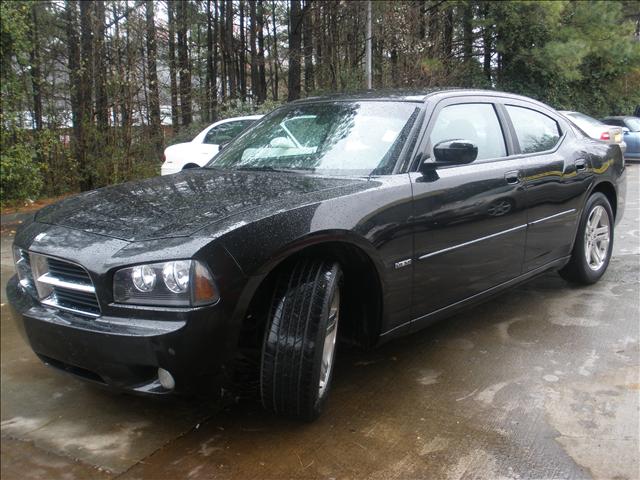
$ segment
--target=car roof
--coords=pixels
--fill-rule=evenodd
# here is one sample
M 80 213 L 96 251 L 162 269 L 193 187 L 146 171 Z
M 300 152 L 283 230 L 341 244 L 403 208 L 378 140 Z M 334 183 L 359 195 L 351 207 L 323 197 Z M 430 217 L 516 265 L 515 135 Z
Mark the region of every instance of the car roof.
M 525 101 L 543 104 L 532 98 L 497 90 L 469 89 L 454 87 L 440 87 L 442 88 L 419 89 L 389 89 L 348 92 L 303 98 L 290 102 L 294 104 L 309 103 L 323 101 L 350 101 L 369 100 L 392 101 L 400 101 L 423 102 L 431 97 L 440 96 L 476 95 L 481 96 L 494 96 L 525 100 Z
M 639 118 L 634 116 L 628 115 L 624 115 L 626 116 L 611 116 L 601 117 L 604 119 L 614 119 L 623 120 L 630 119 L 634 119 Z
M 243 116 L 237 117 L 232 117 L 223 119 L 215 122 L 208 126 L 212 126 L 221 124 L 235 121 L 252 120 L 256 120 L 261 118 L 265 115 L 260 114 L 258 115 Z

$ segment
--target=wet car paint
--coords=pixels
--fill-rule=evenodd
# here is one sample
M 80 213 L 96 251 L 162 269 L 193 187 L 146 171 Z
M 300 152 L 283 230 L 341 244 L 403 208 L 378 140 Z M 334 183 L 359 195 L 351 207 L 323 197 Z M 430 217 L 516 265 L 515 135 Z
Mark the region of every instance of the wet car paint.
M 97 290 L 106 328 L 117 328 L 124 350 L 135 349 L 134 366 L 127 358 L 108 360 L 108 349 L 98 359 L 89 359 L 86 348 L 78 355 L 71 341 L 68 354 L 57 345 L 47 345 L 47 338 L 57 337 L 64 343 L 64 326 L 57 325 L 58 335 L 36 331 L 46 323 L 47 311 L 38 311 L 27 320 L 26 337 L 45 356 L 78 363 L 88 362 L 110 385 L 130 387 L 147 380 L 152 367 L 168 365 L 176 372 L 179 390 L 210 383 L 196 380 L 208 373 L 218 374 L 234 356 L 250 301 L 268 274 L 287 256 L 309 247 L 328 243 L 349 245 L 368 259 L 372 268 L 365 273 L 378 278 L 371 293 L 383 306 L 378 318 L 368 318 L 375 342 L 381 343 L 425 325 L 473 301 L 550 268 L 558 268 L 568 259 L 583 201 L 588 192 L 603 182 L 619 188 L 619 198 L 624 198 L 623 167 L 619 149 L 575 137 L 571 129 L 566 129 L 563 141 L 552 155 L 523 156 L 492 164 L 479 162 L 469 165 L 364 178 L 343 178 L 276 172 L 223 172 L 201 168 L 172 176 L 112 187 L 81 195 L 44 209 L 16 235 L 16 245 L 38 252 L 74 261 L 86 267 Z M 214 306 L 186 309 L 131 307 L 112 303 L 111 284 L 115 270 L 131 264 L 192 257 L 208 263 L 222 291 L 222 301 Z M 504 94 L 445 92 L 426 97 L 427 120 L 439 101 L 459 96 L 469 101 L 508 99 Z M 145 336 L 126 326 L 131 320 L 142 324 L 150 320 L 185 323 L 172 330 L 172 339 L 157 330 Z M 87 323 L 75 333 L 77 344 L 96 348 L 101 336 Z M 561 209 L 575 211 L 536 235 L 536 214 L 552 217 Z M 577 141 L 587 157 L 587 171 L 579 176 L 573 168 Z M 517 188 L 506 185 L 505 166 L 523 171 L 523 184 Z M 501 215 L 491 215 L 489 205 L 507 198 L 512 206 Z M 498 242 L 478 240 L 517 227 L 514 235 L 503 235 Z M 10 285 L 14 306 L 20 294 L 14 283 Z M 454 246 L 450 254 L 422 258 Z M 117 370 L 127 370 L 126 382 L 118 381 Z M 136 378 L 134 367 L 150 367 Z M 535 260 L 524 263 L 527 254 Z

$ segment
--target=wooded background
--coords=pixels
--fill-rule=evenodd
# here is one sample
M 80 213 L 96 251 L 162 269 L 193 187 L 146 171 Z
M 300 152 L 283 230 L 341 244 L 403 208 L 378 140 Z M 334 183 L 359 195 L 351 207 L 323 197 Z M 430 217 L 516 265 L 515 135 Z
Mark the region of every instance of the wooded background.
M 201 128 L 215 120 L 247 113 L 268 111 L 285 101 L 326 92 L 364 89 L 366 1 L 302 0 L 69 1 L 5 1 L 1 3 L 1 202 L 79 191 L 158 173 L 164 146 L 191 139 Z M 373 2 L 373 88 L 423 88 L 447 86 L 492 88 L 532 96 L 557 108 L 578 110 L 596 116 L 631 113 L 640 100 L 640 1 L 537 1 L 413 0 Z

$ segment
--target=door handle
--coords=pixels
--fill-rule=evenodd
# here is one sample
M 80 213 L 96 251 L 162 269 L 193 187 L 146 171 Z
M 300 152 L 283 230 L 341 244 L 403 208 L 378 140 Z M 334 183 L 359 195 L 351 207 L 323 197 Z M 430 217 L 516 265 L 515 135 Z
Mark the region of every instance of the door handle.
M 578 171 L 582 171 L 586 169 L 586 161 L 583 159 L 579 159 L 578 161 L 577 159 L 574 163 L 577 172 Z
M 505 173 L 504 177 L 507 183 L 510 184 L 516 184 L 520 183 L 520 172 L 518 171 L 511 171 L 506 173 Z

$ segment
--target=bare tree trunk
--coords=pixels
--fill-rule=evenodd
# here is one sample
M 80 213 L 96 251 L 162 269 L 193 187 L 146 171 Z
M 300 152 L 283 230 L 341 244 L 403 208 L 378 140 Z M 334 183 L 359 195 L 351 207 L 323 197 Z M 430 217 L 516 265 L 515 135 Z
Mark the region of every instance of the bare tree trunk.
M 225 32 L 226 36 L 225 41 L 225 54 L 227 67 L 227 72 L 229 79 L 229 98 L 237 98 L 237 80 L 234 55 L 234 48 L 233 25 L 234 13 L 232 0 L 226 0 L 226 25 Z
M 393 87 L 398 87 L 399 83 L 398 60 L 398 56 L 397 49 L 393 48 L 390 53 L 391 73 Z
M 250 17 L 250 36 L 249 34 L 250 52 L 251 78 L 251 87 L 252 97 L 259 104 L 259 78 L 258 63 L 256 43 L 257 39 L 257 24 L 256 1 L 250 1 L 249 9 Z
M 228 77 L 227 73 L 226 32 L 226 0 L 221 0 L 220 5 L 219 32 L 219 42 L 222 56 L 220 64 L 221 66 L 221 94 L 223 103 L 227 96 Z
M 330 71 L 331 77 L 331 89 L 334 91 L 338 89 L 338 76 L 339 78 L 338 70 L 339 66 L 338 51 L 339 35 L 337 23 L 337 10 L 339 6 L 335 1 L 330 4 L 329 25 L 329 31 L 330 39 L 327 43 L 329 50 Z
M 245 15 L 245 4 L 244 0 L 239 0 L 239 18 L 240 26 L 239 30 L 240 38 L 240 49 L 238 59 L 239 67 L 239 84 L 240 94 L 242 102 L 245 102 L 247 94 L 246 81 L 246 46 Z
M 469 2 L 464 5 L 462 14 L 463 34 L 463 58 L 464 62 L 471 62 L 473 55 L 473 5 Z
M 264 29 L 264 9 L 263 0 L 258 0 L 256 15 L 258 44 L 258 83 L 259 87 L 258 92 L 258 103 L 263 103 L 266 99 L 267 93 L 265 67 L 265 59 L 264 54 L 265 50 Z
M 65 4 L 66 30 L 66 36 L 68 52 L 68 64 L 70 88 L 70 98 L 72 117 L 72 128 L 73 134 L 71 142 L 74 156 L 79 163 L 84 157 L 84 152 L 82 118 L 83 112 L 80 106 L 80 54 L 78 30 L 78 20 L 77 3 L 72 0 L 67 0 Z
M 428 12 L 428 20 L 427 24 L 428 28 L 429 48 L 429 58 L 437 58 L 440 51 L 439 49 L 441 45 L 440 39 L 441 35 L 440 26 L 440 13 L 436 10 L 431 10 L 431 8 Z
M 206 0 L 206 20 L 207 24 L 206 35 L 206 49 L 205 72 L 204 95 L 204 112 L 202 116 L 205 122 L 211 122 L 212 103 L 211 94 L 212 73 L 213 67 L 213 33 L 211 9 L 211 0 Z
M 277 46 L 276 14 L 276 4 L 275 0 L 272 0 L 271 4 L 272 8 L 273 35 L 273 55 L 274 77 L 274 81 L 272 85 L 272 94 L 274 101 L 278 101 L 279 89 L 279 83 L 278 62 L 279 60 Z
M 145 0 L 146 14 L 146 38 L 148 79 L 149 93 L 149 110 L 152 141 L 159 159 L 160 155 L 161 157 L 163 144 L 162 131 L 160 112 L 160 106 L 156 59 L 157 52 L 154 8 L 154 4 L 152 0 Z
M 212 72 L 211 95 L 212 100 L 211 113 L 211 121 L 215 121 L 217 118 L 218 92 L 218 74 L 219 52 L 219 42 L 217 41 L 220 27 L 219 25 L 218 0 L 213 0 L 214 11 L 213 34 L 214 43 L 213 50 L 213 68 Z
M 216 37 L 217 9 L 217 2 L 214 3 L 215 15 L 215 24 L 211 9 L 212 0 L 207 0 L 207 51 L 206 74 L 206 90 L 205 94 L 206 102 L 206 118 L 208 122 L 213 121 L 215 117 L 215 104 L 217 100 L 217 74 L 215 66 L 217 62 L 217 42 L 213 41 Z
M 172 126 L 175 134 L 179 129 L 178 95 L 175 46 L 175 17 L 174 4 L 173 0 L 168 0 L 167 3 L 169 39 L 168 38 L 169 61 L 171 100 L 171 106 Z
M 93 5 L 87 2 L 80 2 L 80 58 L 79 89 L 79 111 L 81 112 L 79 122 L 80 128 L 78 142 L 81 147 L 78 152 L 77 160 L 79 168 L 80 180 L 80 187 L 82 191 L 92 190 L 94 183 L 94 171 L 90 164 L 90 157 L 88 153 L 88 138 L 92 123 L 92 107 L 93 53 L 91 12 Z
M 300 0 L 290 0 L 289 31 L 289 59 L 288 82 L 288 102 L 300 98 L 301 66 L 301 47 L 302 25 L 302 13 L 300 4 Z
M 449 5 L 446 9 L 444 24 L 443 45 L 443 49 L 442 56 L 444 60 L 446 72 L 450 74 L 451 64 L 451 60 L 453 45 L 453 21 L 454 23 L 453 7 Z
M 39 131 L 43 129 L 43 107 L 41 87 L 42 85 L 42 78 L 40 60 L 40 49 L 38 33 L 39 25 L 37 11 L 39 6 L 37 3 L 31 4 L 32 25 L 31 26 L 31 40 L 30 59 L 31 71 L 30 69 L 33 101 L 33 115 L 36 130 Z
M 490 85 L 492 79 L 491 75 L 492 45 L 492 26 L 487 23 L 490 17 L 490 6 L 488 2 L 483 5 L 483 14 L 485 21 L 485 25 L 483 28 L 483 72 Z
M 124 179 L 128 177 L 132 170 L 133 160 L 130 154 L 132 143 L 133 107 L 132 102 L 132 82 L 131 77 L 133 69 L 133 56 L 131 50 L 131 30 L 132 26 L 129 21 L 130 14 L 128 0 L 125 0 L 124 5 L 123 24 L 125 29 L 124 36 L 125 41 L 124 52 L 124 61 L 120 61 L 121 68 L 120 79 L 121 86 L 120 93 L 120 101 L 122 142 L 124 149 L 123 161 L 122 168 L 120 172 L 120 178 Z
M 314 73 L 316 78 L 318 87 L 323 89 L 324 85 L 324 68 L 323 64 L 324 58 L 324 52 L 323 47 L 325 31 L 324 28 L 325 22 L 323 12 L 325 7 L 319 2 L 314 9 L 313 35 L 315 42 L 316 59 L 317 61 Z
M 107 67 L 105 41 L 106 17 L 105 6 L 105 2 L 101 0 L 95 3 L 96 18 L 95 47 L 95 86 L 96 108 L 96 117 L 98 129 L 103 137 L 108 135 L 109 121 L 109 110 L 107 86 Z
M 315 89 L 315 81 L 313 59 L 313 40 L 312 33 L 313 29 L 312 20 L 312 0 L 306 0 L 303 15 L 303 28 L 304 62 L 304 78 L 305 92 L 307 96 Z
M 182 125 L 187 126 L 192 123 L 192 108 L 191 99 L 192 95 L 191 74 L 191 68 L 188 51 L 188 43 L 187 35 L 189 22 L 188 21 L 188 4 L 185 2 L 178 2 L 176 11 L 177 15 L 177 40 L 178 56 L 179 78 L 180 86 L 179 90 L 182 122 Z

